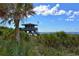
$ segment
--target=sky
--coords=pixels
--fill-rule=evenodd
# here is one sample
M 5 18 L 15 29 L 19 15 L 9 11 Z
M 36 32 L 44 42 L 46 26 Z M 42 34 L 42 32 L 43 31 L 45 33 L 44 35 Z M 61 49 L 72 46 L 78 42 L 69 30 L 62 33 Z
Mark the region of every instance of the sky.
M 79 4 L 77 3 L 59 3 L 61 4 L 55 3 L 35 3 L 33 4 L 34 8 L 33 10 L 36 12 L 36 15 L 32 16 L 28 18 L 26 23 L 33 23 L 38 24 L 39 33 L 40 32 L 54 32 L 58 31 L 73 32 L 79 32 Z
M 59 31 L 72 32 L 79 32 L 79 4 L 77 3 L 33 3 L 34 8 L 33 11 L 35 11 L 36 14 L 32 16 L 29 15 L 27 19 L 25 17 L 22 22 L 23 23 L 31 23 L 38 24 L 38 31 L 41 32 L 55 32 Z M 20 27 L 23 27 L 21 25 L 20 23 Z M 12 25 L 8 26 L 11 27 L 12 27 Z

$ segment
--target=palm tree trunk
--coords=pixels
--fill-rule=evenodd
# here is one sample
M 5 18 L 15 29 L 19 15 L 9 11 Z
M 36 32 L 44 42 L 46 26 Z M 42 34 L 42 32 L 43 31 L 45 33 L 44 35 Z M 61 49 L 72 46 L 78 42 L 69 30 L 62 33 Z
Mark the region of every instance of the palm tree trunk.
M 19 28 L 15 28 L 15 37 L 17 41 L 20 41 L 20 35 Z
M 15 38 L 19 43 L 20 39 L 20 35 L 19 26 L 19 20 L 15 20 L 14 23 L 15 21 Z
M 19 48 L 20 50 L 20 36 L 19 23 L 19 19 L 16 19 L 14 20 L 15 24 L 15 38 L 17 42 L 17 44 L 16 55 L 19 55 L 20 53 Z

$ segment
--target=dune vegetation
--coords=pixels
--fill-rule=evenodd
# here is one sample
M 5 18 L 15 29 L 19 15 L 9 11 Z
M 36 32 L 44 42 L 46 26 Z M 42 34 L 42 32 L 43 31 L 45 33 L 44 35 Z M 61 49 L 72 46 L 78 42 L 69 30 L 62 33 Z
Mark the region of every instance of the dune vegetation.
M 21 39 L 19 42 L 16 41 L 14 37 L 14 30 L 12 29 L 1 27 L 0 28 L 0 55 L 5 56 L 65 56 L 74 55 L 72 56 L 77 55 L 79 55 L 79 35 L 77 34 L 66 34 L 66 33 L 62 31 L 63 32 L 59 32 L 48 34 L 41 34 L 37 36 L 30 36 L 26 33 L 24 31 L 20 31 Z

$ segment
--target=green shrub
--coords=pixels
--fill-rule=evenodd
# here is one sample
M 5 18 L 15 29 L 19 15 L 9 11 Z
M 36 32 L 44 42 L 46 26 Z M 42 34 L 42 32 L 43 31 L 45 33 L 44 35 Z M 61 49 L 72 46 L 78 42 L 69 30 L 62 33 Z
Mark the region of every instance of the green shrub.
M 16 55 L 21 56 L 27 56 L 34 55 L 32 56 L 42 55 L 49 56 L 56 55 L 54 56 L 61 55 L 59 56 L 64 55 L 79 55 L 79 35 L 75 34 L 67 34 L 64 32 L 59 32 L 48 34 L 41 34 L 37 36 L 30 36 L 26 33 L 22 31 L 20 31 L 20 33 L 21 39 L 19 43 L 13 38 L 15 37 L 12 37 L 14 32 L 14 30 L 12 29 L 3 28 L 3 30 L 1 27 L 0 34 L 0 55 L 5 55 L 6 57 L 6 55 L 10 56 L 8 55 L 13 56 L 18 56 Z

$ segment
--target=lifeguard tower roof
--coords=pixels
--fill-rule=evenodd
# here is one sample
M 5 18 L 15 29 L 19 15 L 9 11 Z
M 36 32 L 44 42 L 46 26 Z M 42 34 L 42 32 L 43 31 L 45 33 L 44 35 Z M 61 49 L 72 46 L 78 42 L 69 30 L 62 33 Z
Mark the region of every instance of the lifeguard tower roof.
M 39 26 L 36 24 L 29 23 L 27 24 L 23 24 L 21 25 L 28 26 Z

